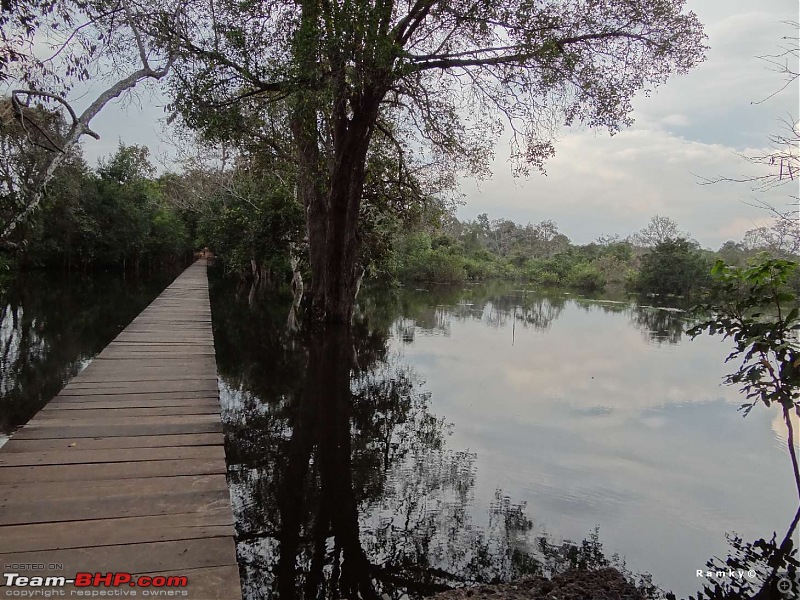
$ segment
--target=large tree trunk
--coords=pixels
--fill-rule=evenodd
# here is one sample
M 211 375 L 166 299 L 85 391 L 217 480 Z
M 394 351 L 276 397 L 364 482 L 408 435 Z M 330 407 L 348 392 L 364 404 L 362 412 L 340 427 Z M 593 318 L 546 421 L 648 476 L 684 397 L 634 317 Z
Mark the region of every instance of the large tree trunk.
M 364 183 L 367 154 L 373 127 L 377 116 L 378 94 L 361 103 L 360 109 L 352 118 L 342 117 L 339 124 L 333 126 L 333 155 L 329 158 L 327 173 L 323 174 L 315 127 L 313 133 L 307 123 L 316 123 L 316 118 L 301 108 L 296 114 L 294 132 L 300 168 L 299 189 L 306 211 L 309 254 L 312 276 L 306 300 L 312 322 L 350 324 L 363 270 L 358 261 L 359 253 L 358 221 Z

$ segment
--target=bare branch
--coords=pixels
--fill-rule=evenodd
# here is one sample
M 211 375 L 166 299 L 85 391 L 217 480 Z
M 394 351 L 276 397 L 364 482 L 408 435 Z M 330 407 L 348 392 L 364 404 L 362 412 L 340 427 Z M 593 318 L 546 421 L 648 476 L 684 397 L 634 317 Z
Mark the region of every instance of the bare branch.
M 100 137 L 90 126 L 91 121 L 109 102 L 134 88 L 141 82 L 148 79 L 157 80 L 162 79 L 171 70 L 175 57 L 171 52 L 167 55 L 162 66 L 158 68 L 151 67 L 148 52 L 137 19 L 126 0 L 124 0 L 125 24 L 131 31 L 136 41 L 141 68 L 118 80 L 100 93 L 79 116 L 67 99 L 57 94 L 39 89 L 12 90 L 12 104 L 15 108 L 29 107 L 34 97 L 59 104 L 70 115 L 71 123 L 61 145 L 55 143 L 41 128 L 36 128 L 54 148 L 47 148 L 54 152 L 46 159 L 21 195 L 25 198 L 25 206 L 5 224 L 0 235 L 0 240 L 7 240 L 16 228 L 30 216 L 40 204 L 44 196 L 46 187 L 65 158 L 80 141 L 82 136 L 87 135 L 95 139 Z M 180 12 L 180 4 L 173 16 L 173 24 L 177 23 Z M 29 136 L 30 142 L 36 145 L 36 141 Z M 24 115 L 21 122 L 24 128 Z

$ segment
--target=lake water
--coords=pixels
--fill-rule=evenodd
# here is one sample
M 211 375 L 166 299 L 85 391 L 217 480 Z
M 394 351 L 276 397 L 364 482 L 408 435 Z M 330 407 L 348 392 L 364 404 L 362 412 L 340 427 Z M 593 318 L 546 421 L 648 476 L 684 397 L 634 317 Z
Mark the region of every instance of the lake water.
M 798 509 L 783 424 L 775 407 L 757 406 L 746 419 L 738 412 L 739 392 L 720 385 L 730 344 L 714 338 L 686 339 L 683 312 L 637 305 L 622 297 L 588 299 L 561 293 L 545 294 L 502 285 L 422 290 L 363 290 L 353 331 L 329 330 L 306 336 L 290 325 L 291 297 L 252 290 L 211 273 L 210 285 L 227 452 L 245 594 L 249 598 L 417 597 L 451 586 L 557 572 L 573 564 L 602 565 L 616 554 L 631 572 L 651 573 L 654 583 L 685 598 L 708 583 L 695 575 L 714 556 L 720 564 L 731 552 L 762 575 L 765 567 L 745 555 L 749 549 L 773 556 Z M 34 274 L 21 278 L 0 294 L 0 436 L 25 423 L 170 282 L 173 273 L 136 280 L 114 273 L 94 276 Z
M 560 570 L 571 561 L 600 562 L 615 555 L 630 571 L 651 574 L 654 583 L 685 598 L 709 582 L 695 575 L 711 559 L 737 553 L 725 534 L 739 534 L 738 549 L 776 532 L 779 545 L 798 508 L 782 420 L 774 407 L 757 406 L 746 419 L 737 409 L 742 402 L 737 390 L 720 385 L 730 344 L 712 337 L 686 338 L 683 312 L 637 305 L 624 299 L 594 299 L 492 286 L 400 291 L 366 290 L 362 295 L 353 334 L 334 329 L 307 337 L 287 327 L 291 298 L 251 291 L 213 276 L 211 297 L 227 437 L 227 448 L 245 591 L 247 598 L 417 596 L 450 586 Z M 585 548 L 578 553 L 565 539 Z

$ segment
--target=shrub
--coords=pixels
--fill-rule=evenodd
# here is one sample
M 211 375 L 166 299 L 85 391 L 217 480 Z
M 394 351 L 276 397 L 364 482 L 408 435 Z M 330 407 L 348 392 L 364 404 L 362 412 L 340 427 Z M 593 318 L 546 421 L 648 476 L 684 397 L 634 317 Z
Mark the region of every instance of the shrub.
M 641 268 L 635 283 L 635 289 L 640 292 L 666 295 L 671 294 L 689 296 L 710 284 L 710 264 L 695 248 L 693 244 L 687 240 L 680 238 L 662 242 L 655 246 L 652 251 L 642 257 Z
M 584 263 L 575 264 L 571 269 L 567 278 L 567 285 L 589 291 L 595 291 L 602 290 L 606 284 L 606 278 L 594 264 Z

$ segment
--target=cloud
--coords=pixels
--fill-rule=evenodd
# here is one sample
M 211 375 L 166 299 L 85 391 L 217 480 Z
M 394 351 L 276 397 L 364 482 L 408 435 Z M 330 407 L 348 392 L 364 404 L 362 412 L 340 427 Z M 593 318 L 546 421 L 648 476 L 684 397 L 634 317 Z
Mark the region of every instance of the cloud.
M 780 118 L 796 114 L 799 93 L 795 85 L 761 104 L 753 104 L 779 89 L 784 80 L 756 56 L 777 52 L 783 36 L 793 32 L 783 21 L 796 19 L 797 3 L 786 0 L 766 0 L 755 11 L 751 2 L 731 0 L 690 4 L 705 24 L 710 48 L 707 61 L 687 75 L 675 77 L 649 97 L 639 96 L 634 103 L 635 126 L 611 138 L 603 132 L 565 130 L 556 145 L 558 156 L 547 164 L 548 177 L 535 176 L 527 181 L 515 181 L 510 175 L 507 144 L 498 146 L 493 179 L 478 184 L 464 179 L 461 188 L 466 200 L 458 215 L 470 219 L 483 212 L 524 222 L 553 218 L 573 241 L 585 244 L 603 234 L 618 233 L 624 236 L 638 230 L 656 213 L 674 218 L 702 244 L 714 248 L 767 220 L 765 211 L 747 205 L 756 198 L 783 207 L 791 190 L 787 187 L 756 194 L 745 184 L 699 185 L 703 178 L 732 177 L 767 173 L 749 164 L 741 157 L 766 152 L 770 134 L 781 130 Z
M 670 114 L 662 119 L 662 124 L 666 126 L 673 126 L 684 127 L 690 125 L 690 119 L 686 115 L 682 114 Z
M 670 216 L 704 245 L 716 248 L 728 239 L 741 237 L 745 231 L 765 221 L 766 212 L 745 203 L 752 195 L 747 185 L 725 184 L 701 185 L 702 178 L 765 173 L 744 160 L 736 148 L 719 144 L 688 140 L 661 129 L 635 127 L 611 137 L 590 132 L 568 135 L 557 144 L 557 156 L 547 166 L 547 176 L 534 176 L 526 181 L 513 181 L 507 164 L 496 160 L 493 178 L 478 185 L 467 180 L 461 184 L 467 202 L 460 210 L 461 218 L 472 218 L 483 211 L 493 216 L 505 216 L 524 222 L 553 218 L 573 241 L 585 244 L 603 234 L 618 233 L 624 236 L 640 229 L 655 214 Z M 758 196 L 779 206 L 783 204 L 786 191 L 779 189 Z M 762 153 L 764 148 L 742 148 L 741 155 Z
M 796 18 L 797 5 L 790 6 L 784 11 L 780 5 L 787 4 L 773 2 L 760 11 L 734 12 L 737 7 L 730 5 L 731 13 L 718 20 L 705 20 L 709 48 L 707 61 L 686 75 L 673 78 L 650 98 L 639 98 L 635 103 L 635 116 L 639 124 L 650 126 L 660 123 L 668 129 L 688 138 L 709 142 L 717 142 L 737 147 L 761 143 L 775 126 L 776 118 L 796 110 L 798 99 L 796 86 L 759 104 L 783 85 L 783 77 L 758 57 L 776 53 L 781 43 L 781 36 L 792 35 L 792 29 L 781 21 Z M 670 122 L 670 117 L 677 114 L 690 116 L 687 123 Z

